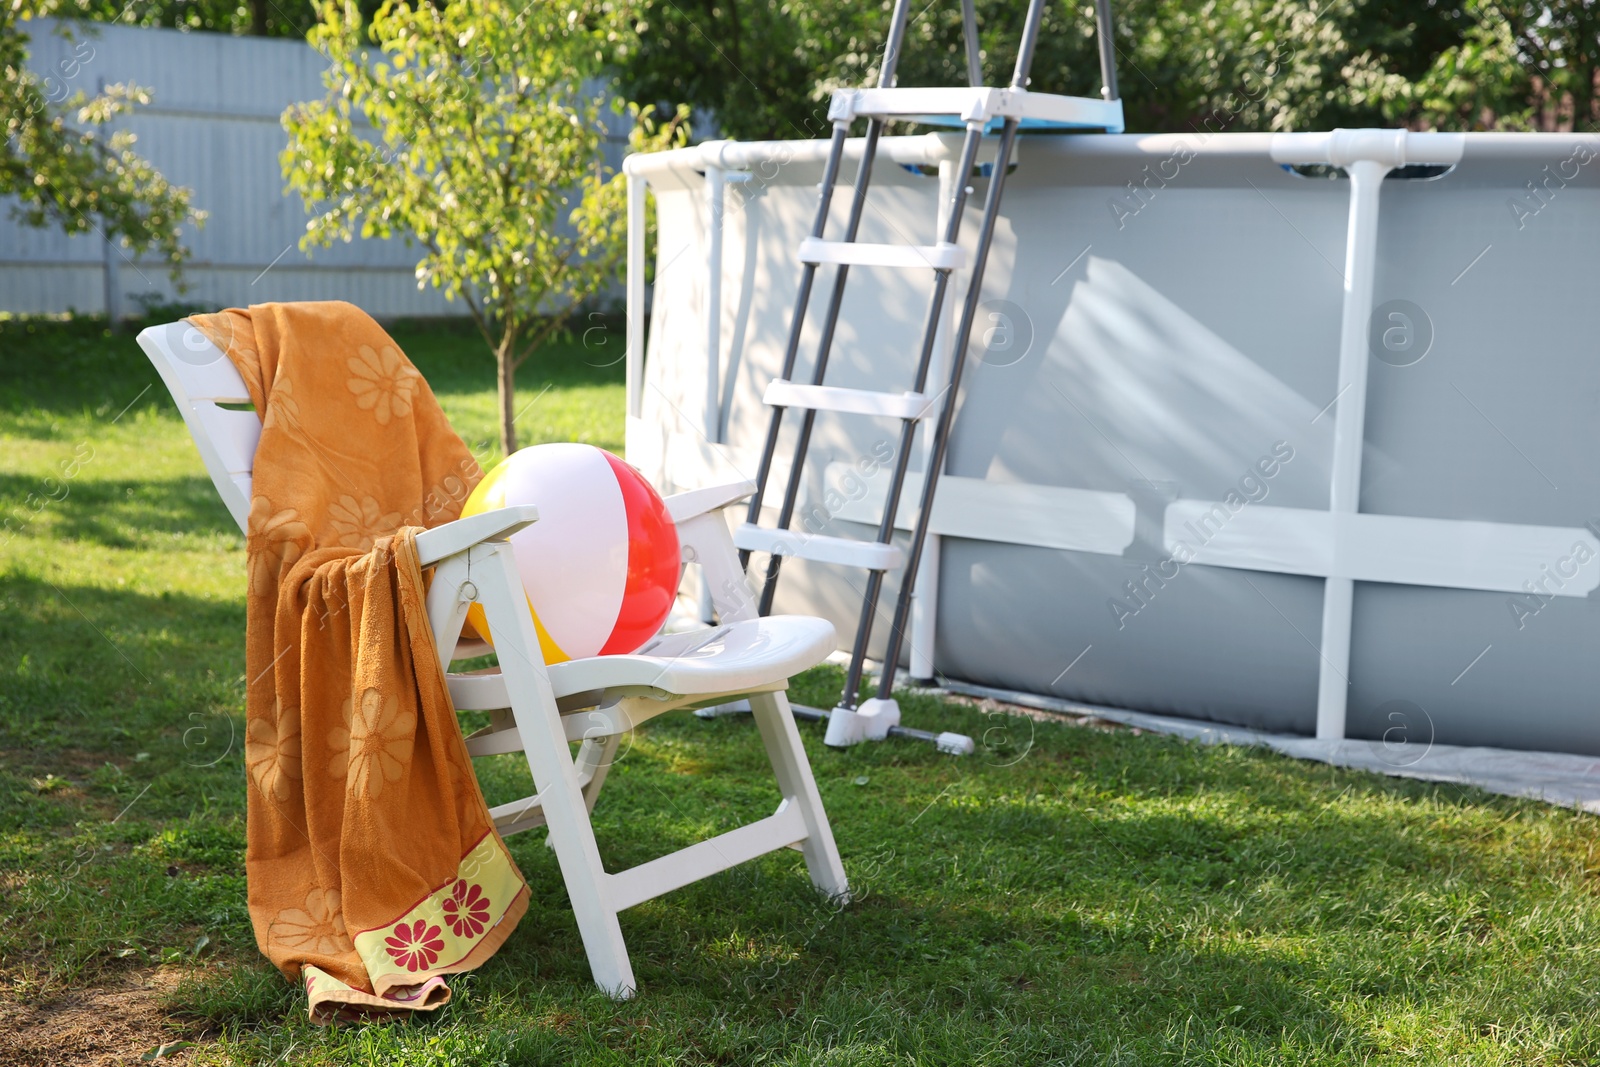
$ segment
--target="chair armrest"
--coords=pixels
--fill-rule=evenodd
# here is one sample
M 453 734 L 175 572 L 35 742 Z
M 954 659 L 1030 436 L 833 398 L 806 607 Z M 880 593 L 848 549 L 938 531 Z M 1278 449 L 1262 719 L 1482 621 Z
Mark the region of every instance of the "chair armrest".
M 445 524 L 416 535 L 416 544 L 421 566 L 431 566 L 448 557 L 464 551 L 477 544 L 489 541 L 502 541 L 536 521 L 538 517 L 537 508 L 531 505 L 520 505 L 493 510 Z
M 697 516 L 718 510 L 753 494 L 757 488 L 753 482 L 744 481 L 717 486 L 706 487 L 675 494 L 666 498 L 665 503 L 674 523 L 680 524 Z
M 757 618 L 757 601 L 743 570 L 724 515 L 717 509 L 685 519 L 677 528 L 684 561 L 698 563 L 721 622 L 726 623 Z

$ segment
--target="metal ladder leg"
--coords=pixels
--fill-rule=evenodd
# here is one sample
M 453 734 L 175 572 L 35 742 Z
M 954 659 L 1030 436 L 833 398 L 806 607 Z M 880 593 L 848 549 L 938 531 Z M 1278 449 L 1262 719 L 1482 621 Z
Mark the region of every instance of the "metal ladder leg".
M 777 522 L 777 529 L 784 530 L 789 528 L 797 501 L 815 417 L 814 409 L 805 408 Z M 869 186 L 872 166 L 883 124 L 881 120 L 871 119 L 869 123 L 861 161 L 857 172 L 849 219 L 843 239 L 847 242 L 855 241 Z M 824 379 L 848 277 L 849 265 L 839 264 L 824 319 L 811 379 L 812 385 L 821 385 Z M 769 556 L 757 610 L 762 617 L 770 614 L 783 557 L 775 553 Z
M 1096 0 L 1096 13 L 1097 33 L 1102 80 L 1102 98 L 1108 101 L 1119 99 L 1115 61 L 1114 27 L 1110 7 L 1110 0 Z
M 857 706 L 857 697 L 884 576 L 882 571 L 870 571 L 845 684 L 838 707 L 852 712 Z M 954 195 L 942 237 L 943 242 L 954 245 L 959 238 L 970 176 L 975 164 L 982 134 L 982 122 L 968 126 L 957 171 Z M 907 419 L 903 421 L 899 446 L 877 537 L 878 542 L 886 544 L 891 541 L 918 420 Z M 913 391 L 920 393 L 925 389 L 952 271 L 941 269 L 936 271 L 935 286 L 924 329 Z M 876 720 L 866 736 L 878 740 L 888 728 L 899 723 L 896 714 L 892 720 Z M 847 733 L 846 716 L 838 716 L 839 725 L 831 731 L 837 739 Z
M 869 120 L 860 163 L 858 167 L 844 242 L 855 242 L 864 210 L 878 144 L 885 123 L 878 117 Z M 804 472 L 804 464 L 815 419 L 815 410 L 805 409 L 777 524 L 779 530 L 789 528 Z M 849 273 L 849 265 L 839 264 L 830 296 L 812 375 L 812 385 L 822 385 Z M 909 0 L 896 0 L 889 39 L 879 80 L 880 87 L 892 87 L 909 9 Z M 757 611 L 764 616 L 770 613 L 783 557 L 775 552 L 769 557 Z M 749 514 L 752 523 L 759 520 L 759 494 L 752 502 Z M 800 327 L 798 321 L 792 333 L 797 340 Z
M 811 237 L 820 239 L 824 234 L 831 203 L 848 135 L 848 123 L 836 122 L 821 185 L 820 201 L 811 232 Z M 814 263 L 804 263 L 780 376 L 783 380 L 791 378 L 797 358 L 800 339 L 818 265 Z M 767 482 L 776 450 L 786 409 L 775 405 L 771 412 L 756 480 L 756 490 L 748 505 L 747 522 L 758 524 Z M 741 549 L 739 556 L 741 569 L 748 566 L 750 551 Z
M 972 331 L 981 298 L 983 278 L 1004 191 L 1007 170 L 1018 129 L 1017 119 L 1006 119 L 1000 137 L 1000 145 L 987 196 L 973 269 L 957 334 L 945 399 L 937 420 L 919 507 L 882 667 L 876 700 L 892 700 L 893 684 L 904 634 L 909 621 L 915 577 L 929 525 L 939 479 L 947 454 L 949 437 Z M 1026 88 L 1042 16 L 1043 0 L 1030 0 L 1025 28 L 1011 84 L 1013 88 Z
M 979 87 L 983 85 L 981 62 L 981 53 L 976 20 L 975 0 L 962 0 L 963 33 L 968 71 L 969 85 L 973 87 Z M 1100 0 L 1103 4 L 1109 0 Z

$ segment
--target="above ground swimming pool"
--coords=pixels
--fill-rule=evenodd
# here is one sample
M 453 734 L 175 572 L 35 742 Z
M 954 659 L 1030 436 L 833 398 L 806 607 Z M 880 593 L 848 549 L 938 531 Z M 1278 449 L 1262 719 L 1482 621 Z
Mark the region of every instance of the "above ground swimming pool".
M 1600 754 L 1600 471 L 1596 467 L 1600 388 L 1594 311 L 1600 267 L 1600 140 L 1590 135 L 1336 133 L 1025 136 L 1011 169 L 923 569 L 906 665 L 911 673 L 1281 732 L 1377 739 L 1398 728 L 1446 743 Z M 713 143 L 628 161 L 635 223 L 653 193 L 658 231 L 650 286 L 642 224 L 630 227 L 627 459 L 672 491 L 752 476 L 769 417 L 761 395 L 779 370 L 800 271 L 795 251 L 812 223 L 826 142 Z M 840 319 L 827 384 L 907 390 L 932 276 L 928 272 L 855 267 Z M 880 514 L 899 423 L 819 413 L 796 529 L 871 539 Z M 929 245 L 959 140 L 929 135 L 883 140 L 860 240 Z M 848 641 L 860 606 L 861 571 L 795 559 L 785 566 L 776 609 L 825 615 Z M 973 173 L 963 240 L 971 245 L 990 163 Z M 913 475 L 898 520 L 910 529 L 919 477 Z M 817 349 L 814 328 L 801 347 L 797 381 Z M 834 268 L 823 267 L 812 300 L 825 301 Z M 839 197 L 830 236 L 842 225 L 847 197 Z M 793 418 L 777 454 L 793 454 Z M 949 300 L 946 344 L 961 302 Z

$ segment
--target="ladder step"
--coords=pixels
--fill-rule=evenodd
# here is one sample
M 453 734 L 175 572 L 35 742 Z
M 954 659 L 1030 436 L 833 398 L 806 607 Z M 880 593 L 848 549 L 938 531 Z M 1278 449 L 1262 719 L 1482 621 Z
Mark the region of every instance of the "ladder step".
M 935 409 L 935 399 L 914 391 L 894 394 L 840 387 L 799 384 L 780 379 L 770 383 L 763 398 L 765 403 L 774 407 L 795 408 L 892 417 L 902 419 L 922 419 Z
M 927 122 L 948 119 L 989 122 L 1011 118 L 1017 118 L 1023 128 L 1083 128 L 1121 132 L 1125 126 L 1121 101 L 1038 93 L 1020 89 L 980 87 L 899 87 L 835 90 L 829 119 L 880 118 L 900 118 Z
M 734 542 L 739 549 L 857 567 L 870 570 L 888 571 L 899 567 L 904 559 L 898 546 L 823 535 L 810 535 L 801 531 L 768 529 L 744 523 L 735 529 Z
M 803 264 L 839 264 L 956 270 L 966 267 L 966 251 L 957 245 L 942 243 L 930 246 L 915 246 L 829 241 L 807 236 L 800 244 L 797 256 Z

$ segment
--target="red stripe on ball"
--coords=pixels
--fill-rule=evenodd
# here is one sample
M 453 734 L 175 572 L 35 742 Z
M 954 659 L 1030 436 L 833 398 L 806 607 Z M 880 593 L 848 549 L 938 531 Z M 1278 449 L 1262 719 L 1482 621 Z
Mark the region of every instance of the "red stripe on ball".
M 617 621 L 599 654 L 631 653 L 655 635 L 669 614 L 677 591 L 681 566 L 680 547 L 675 526 L 660 495 L 633 467 L 602 449 L 621 490 L 628 524 L 628 575 Z

